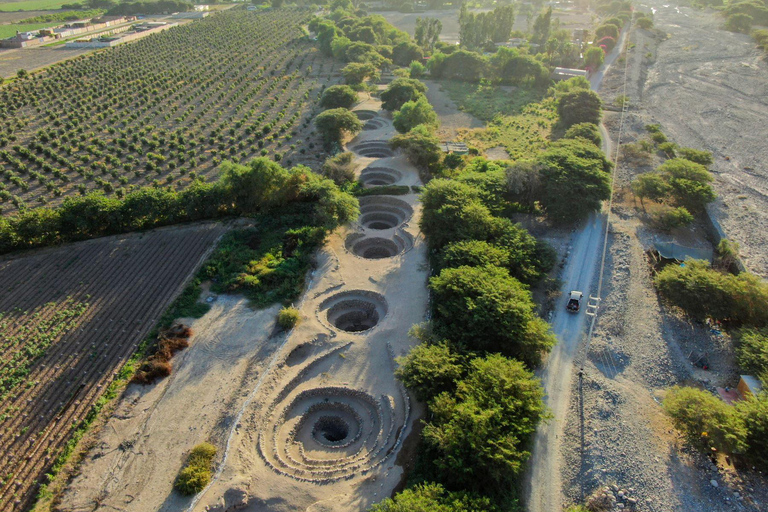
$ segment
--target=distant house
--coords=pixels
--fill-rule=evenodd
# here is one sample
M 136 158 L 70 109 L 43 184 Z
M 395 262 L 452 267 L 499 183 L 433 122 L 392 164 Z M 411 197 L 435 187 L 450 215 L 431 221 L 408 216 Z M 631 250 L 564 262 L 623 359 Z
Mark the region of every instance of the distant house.
M 759 379 L 753 376 L 747 375 L 741 375 L 739 383 L 737 387 L 738 390 L 741 395 L 746 398 L 749 394 L 755 397 L 762 391 L 762 384 Z
M 589 74 L 588 70 L 582 69 L 566 68 L 560 67 L 556 67 L 553 72 L 551 76 L 552 80 L 558 81 L 567 80 L 579 76 L 586 78 L 588 78 Z

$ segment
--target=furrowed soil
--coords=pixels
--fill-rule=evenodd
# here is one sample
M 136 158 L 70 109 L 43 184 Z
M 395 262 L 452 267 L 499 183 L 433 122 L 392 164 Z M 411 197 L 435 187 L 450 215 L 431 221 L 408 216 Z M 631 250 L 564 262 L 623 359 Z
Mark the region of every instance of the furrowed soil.
M 82 420 L 171 302 L 181 291 L 225 229 L 220 223 L 206 223 L 83 242 L 3 259 L 0 263 L 0 309 L 3 313 L 1 361 L 4 393 L 0 406 L 2 417 L 0 421 L 0 470 L 4 484 L 0 490 L 0 510 L 23 510 L 30 505 L 46 472 L 68 440 L 73 428 Z M 72 311 L 78 305 L 83 306 L 82 312 L 71 316 L 66 329 L 54 331 L 47 327 L 57 311 Z M 36 348 L 33 343 L 49 343 L 48 347 L 35 361 L 23 356 Z M 31 322 L 41 325 L 39 335 L 30 335 L 36 331 L 18 330 Z M 14 375 L 24 377 L 12 386 L 6 378 Z M 27 367 L 28 374 L 15 371 Z
M 705 221 L 698 220 L 691 227 L 664 234 L 653 227 L 649 217 L 656 207 L 646 201 L 647 212 L 626 189 L 633 178 L 658 166 L 664 159 L 655 152 L 644 162 L 622 158 L 616 172 L 616 195 L 611 216 L 601 307 L 589 352 L 582 350 L 575 360 L 584 370 L 582 383 L 577 375 L 572 376 L 572 396 L 562 452 L 564 493 L 568 503 L 578 502 L 594 493 L 607 493 L 615 509 L 622 508 L 655 511 L 682 510 L 695 512 L 764 510 L 768 501 L 768 486 L 763 473 L 746 468 L 736 469 L 728 457 L 706 457 L 679 435 L 660 405 L 668 388 L 674 385 L 694 385 L 713 391 L 716 386 L 735 386 L 739 379 L 730 336 L 684 317 L 658 301 L 646 252 L 657 241 L 673 241 L 689 247 L 712 248 Z M 740 242 L 748 269 L 766 275 L 766 259 L 764 250 L 765 212 L 763 186 L 764 167 L 752 172 L 742 168 L 760 160 L 768 146 L 759 136 L 764 132 L 766 65 L 746 36 L 718 30 L 723 21 L 710 13 L 653 2 L 657 31 L 633 30 L 629 36 L 627 87 L 624 91 L 624 66 L 615 66 L 605 79 L 600 95 L 608 105 L 625 92 L 631 98 L 621 137 L 622 144 L 648 138 L 643 126 L 658 122 L 669 139 L 681 145 L 713 151 L 718 202 L 714 210 L 728 237 Z M 605 123 L 615 146 L 620 124 L 620 113 L 606 112 Z M 707 353 L 711 365 L 708 371 L 691 364 L 696 354 Z

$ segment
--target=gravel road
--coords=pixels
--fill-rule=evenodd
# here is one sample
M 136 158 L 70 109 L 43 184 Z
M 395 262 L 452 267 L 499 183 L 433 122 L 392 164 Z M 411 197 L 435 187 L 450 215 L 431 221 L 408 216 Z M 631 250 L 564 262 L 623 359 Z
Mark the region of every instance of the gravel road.
M 583 337 L 588 318 L 584 313 L 593 285 L 595 271 L 602 251 L 606 220 L 604 214 L 594 214 L 574 233 L 567 257 L 567 262 L 560 277 L 563 282 L 561 304 L 556 305 L 550 322 L 559 342 L 553 349 L 539 375 L 546 393 L 545 401 L 553 416 L 550 421 L 540 426 L 536 434 L 525 485 L 525 497 L 529 512 L 548 512 L 562 509 L 561 476 L 560 442 L 571 394 L 570 384 L 574 355 Z M 590 79 L 592 90 L 598 90 L 605 75 L 617 59 L 628 32 L 624 31 L 615 49 L 607 57 L 603 66 Z M 573 314 L 565 311 L 564 302 L 572 290 L 582 291 L 584 296 L 581 313 Z M 610 138 L 603 136 L 603 150 L 606 154 L 611 152 Z

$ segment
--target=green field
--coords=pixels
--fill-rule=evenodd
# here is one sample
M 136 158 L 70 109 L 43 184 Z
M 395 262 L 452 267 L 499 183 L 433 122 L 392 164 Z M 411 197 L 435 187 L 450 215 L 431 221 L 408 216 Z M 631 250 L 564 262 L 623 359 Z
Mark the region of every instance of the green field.
M 24 24 L 16 24 L 0 25 L 0 39 L 5 39 L 14 36 L 17 30 L 23 32 L 61 25 L 64 22 L 52 22 L 50 23 Z
M 24 0 L 16 2 L 10 1 L 0 2 L 0 12 L 23 11 L 48 10 L 53 10 L 60 9 L 62 5 L 67 4 L 80 3 L 79 0 Z

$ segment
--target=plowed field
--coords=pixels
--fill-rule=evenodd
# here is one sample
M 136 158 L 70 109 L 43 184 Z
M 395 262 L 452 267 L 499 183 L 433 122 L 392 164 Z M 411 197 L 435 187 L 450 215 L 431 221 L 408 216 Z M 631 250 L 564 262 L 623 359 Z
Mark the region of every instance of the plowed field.
M 0 443 L 0 510 L 22 510 L 30 505 L 43 476 L 69 438 L 72 431 L 155 324 L 162 313 L 180 292 L 224 230 L 220 224 L 209 223 L 125 236 L 104 238 L 0 260 Z

